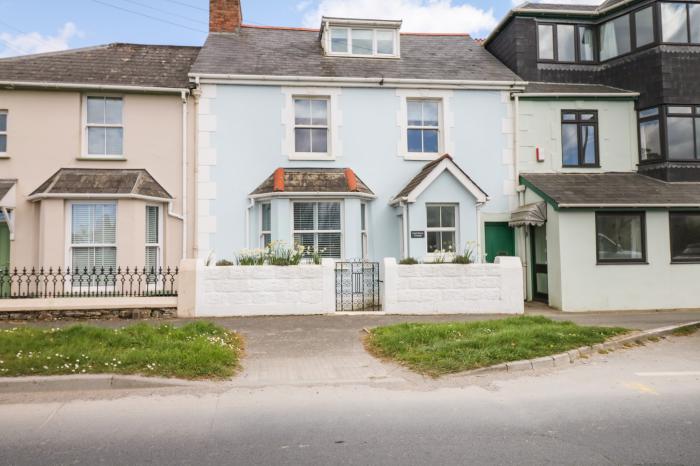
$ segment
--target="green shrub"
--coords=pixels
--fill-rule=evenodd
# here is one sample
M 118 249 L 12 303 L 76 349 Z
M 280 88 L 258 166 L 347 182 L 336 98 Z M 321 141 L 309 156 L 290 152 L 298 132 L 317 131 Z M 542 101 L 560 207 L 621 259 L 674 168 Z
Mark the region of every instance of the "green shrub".
M 223 259 L 216 262 L 216 266 L 232 266 L 235 264 L 229 260 Z
M 401 259 L 399 262 L 399 264 L 404 265 L 415 265 L 419 263 L 416 259 L 412 257 L 408 257 L 408 258 Z

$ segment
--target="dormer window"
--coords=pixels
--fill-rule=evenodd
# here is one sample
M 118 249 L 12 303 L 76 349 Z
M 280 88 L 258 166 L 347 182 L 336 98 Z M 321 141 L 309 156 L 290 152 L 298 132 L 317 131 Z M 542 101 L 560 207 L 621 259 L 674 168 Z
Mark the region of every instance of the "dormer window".
M 387 58 L 399 58 L 399 32 L 400 22 L 386 21 L 373 21 L 328 19 L 324 18 L 322 40 L 324 49 L 327 55 Z

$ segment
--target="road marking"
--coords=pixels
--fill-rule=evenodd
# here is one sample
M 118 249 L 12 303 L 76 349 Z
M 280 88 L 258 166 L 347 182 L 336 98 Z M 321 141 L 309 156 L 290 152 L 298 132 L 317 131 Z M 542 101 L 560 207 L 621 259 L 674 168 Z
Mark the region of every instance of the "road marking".
M 635 390 L 639 391 L 641 393 L 647 394 L 654 395 L 658 396 L 659 394 L 656 390 L 651 387 L 648 386 L 640 383 L 629 383 L 624 385 L 627 386 L 625 387 Z
M 636 376 L 645 377 L 672 377 L 695 376 L 700 376 L 700 371 L 671 371 L 669 372 L 643 372 L 635 373 Z

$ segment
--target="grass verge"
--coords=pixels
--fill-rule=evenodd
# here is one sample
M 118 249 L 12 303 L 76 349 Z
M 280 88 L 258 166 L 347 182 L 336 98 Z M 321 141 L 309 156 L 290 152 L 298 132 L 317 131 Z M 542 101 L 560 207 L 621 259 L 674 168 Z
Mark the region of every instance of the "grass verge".
M 678 328 L 671 333 L 675 336 L 689 336 L 695 334 L 699 329 L 700 331 L 700 324 Z
M 604 342 L 608 338 L 628 332 L 622 328 L 596 327 L 583 327 L 570 322 L 558 322 L 539 316 L 523 316 L 497 320 L 469 322 L 424 324 L 410 323 L 374 328 L 366 338 L 366 347 L 374 356 L 393 360 L 419 373 L 435 377 L 489 366 L 501 363 L 552 355 L 580 347 Z
M 118 329 L 109 329 L 83 325 L 47 330 L 27 327 L 0 331 L 0 375 L 5 377 L 39 375 L 92 374 L 108 373 L 171 377 L 190 379 L 220 379 L 231 377 L 237 370 L 243 343 L 236 334 L 216 325 L 205 322 L 196 322 L 177 328 L 170 325 L 152 326 L 142 323 Z

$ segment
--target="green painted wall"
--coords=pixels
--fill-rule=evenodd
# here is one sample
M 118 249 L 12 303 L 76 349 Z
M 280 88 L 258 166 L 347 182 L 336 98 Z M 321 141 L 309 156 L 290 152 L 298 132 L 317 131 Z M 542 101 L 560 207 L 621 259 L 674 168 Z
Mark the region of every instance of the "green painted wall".
M 513 228 L 509 227 L 507 222 L 487 222 L 485 225 L 486 261 L 492 264 L 497 256 L 515 256 L 515 233 Z

